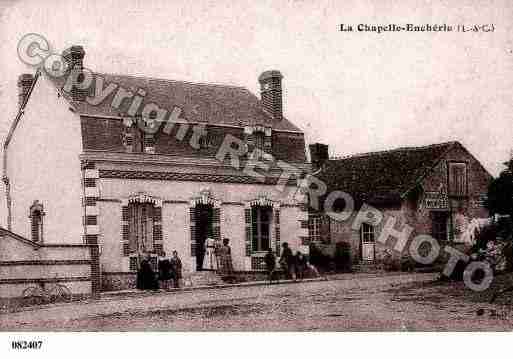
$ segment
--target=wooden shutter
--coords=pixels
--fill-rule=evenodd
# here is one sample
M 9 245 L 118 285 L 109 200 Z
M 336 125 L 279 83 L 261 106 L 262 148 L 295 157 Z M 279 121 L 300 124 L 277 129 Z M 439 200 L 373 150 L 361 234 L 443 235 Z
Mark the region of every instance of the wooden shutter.
M 213 239 L 216 240 L 220 240 L 221 235 L 220 230 L 220 208 L 213 208 L 213 216 L 212 220 L 213 232 Z
M 127 206 L 122 206 L 122 216 L 121 220 L 122 236 L 122 256 L 127 257 L 125 256 L 129 256 L 130 252 L 129 243 L 130 231 L 129 224 L 130 218 L 130 214 L 129 207 Z
M 164 254 L 163 242 L 162 227 L 162 207 L 155 207 L 153 213 L 153 246 L 155 253 L 159 256 L 163 256 Z
M 196 255 L 196 214 L 195 207 L 191 207 L 189 210 L 190 218 L 190 234 L 191 238 L 190 239 L 191 241 L 190 254 L 193 257 L 197 256 Z
M 251 208 L 245 208 L 245 232 L 246 236 L 245 245 L 245 252 L 246 256 L 251 256 L 252 248 L 252 223 Z
M 276 255 L 279 256 L 280 250 L 281 241 L 280 226 L 280 209 L 275 209 L 274 212 L 274 223 L 275 227 L 274 229 L 275 245 Z

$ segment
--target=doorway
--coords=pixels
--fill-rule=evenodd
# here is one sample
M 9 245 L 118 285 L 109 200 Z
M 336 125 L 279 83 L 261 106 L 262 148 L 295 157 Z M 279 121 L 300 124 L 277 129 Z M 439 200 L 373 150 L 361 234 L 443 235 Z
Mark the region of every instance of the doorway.
M 213 237 L 213 206 L 206 204 L 198 204 L 195 209 L 196 224 L 197 228 L 196 233 L 196 270 L 200 272 L 203 268 L 203 263 L 205 252 L 205 241 L 207 237 Z
M 363 223 L 360 229 L 360 243 L 361 257 L 362 261 L 367 262 L 373 262 L 375 259 L 375 227 L 367 223 Z

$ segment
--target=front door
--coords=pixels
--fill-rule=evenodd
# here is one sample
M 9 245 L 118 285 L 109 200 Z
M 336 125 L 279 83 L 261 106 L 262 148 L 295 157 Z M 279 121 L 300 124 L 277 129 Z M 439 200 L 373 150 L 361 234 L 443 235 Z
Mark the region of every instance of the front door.
M 360 230 L 361 255 L 363 261 L 370 262 L 374 261 L 375 257 L 375 239 L 374 226 L 364 223 L 363 223 Z
M 205 205 L 201 204 L 196 206 L 196 221 L 197 229 L 196 236 L 197 234 L 196 243 L 197 243 L 196 250 L 196 268 L 199 272 L 203 267 L 203 263 L 205 252 L 205 241 L 207 237 L 212 237 L 213 233 L 213 207 L 210 205 Z

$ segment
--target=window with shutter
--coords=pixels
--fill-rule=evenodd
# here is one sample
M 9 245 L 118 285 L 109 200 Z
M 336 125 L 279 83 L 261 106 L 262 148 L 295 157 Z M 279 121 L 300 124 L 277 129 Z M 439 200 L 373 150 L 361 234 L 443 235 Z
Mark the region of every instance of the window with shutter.
M 449 163 L 449 190 L 450 195 L 455 196 L 459 196 L 459 197 L 467 195 L 467 167 L 466 163 Z
M 252 228 L 252 247 L 253 251 L 259 252 L 266 251 L 270 248 L 271 242 L 271 227 L 273 212 L 272 207 L 268 206 L 254 206 L 251 208 Z
M 130 253 L 137 253 L 154 252 L 154 226 L 155 222 L 154 217 L 157 213 L 156 209 L 152 203 L 130 203 L 128 206 L 128 248 Z

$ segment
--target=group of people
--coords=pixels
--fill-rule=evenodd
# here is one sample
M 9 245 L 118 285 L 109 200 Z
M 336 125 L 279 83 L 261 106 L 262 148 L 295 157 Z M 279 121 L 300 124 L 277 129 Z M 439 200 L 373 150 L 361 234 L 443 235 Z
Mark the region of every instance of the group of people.
M 233 266 L 231 254 L 231 249 L 229 245 L 229 238 L 223 238 L 222 245 L 220 240 L 215 240 L 211 238 L 206 238 L 204 246 L 205 250 L 203 258 L 202 269 L 205 270 L 215 270 L 222 276 L 229 276 L 233 274 Z
M 298 250 L 295 255 L 294 255 L 287 242 L 282 243 L 282 250 L 279 262 L 279 265 L 284 274 L 286 279 L 302 280 L 307 270 L 310 269 L 317 273 L 315 268 L 310 264 L 309 264 L 306 256 L 302 252 Z M 271 248 L 269 248 L 264 260 L 265 263 L 269 281 L 278 280 L 277 275 L 276 258 Z
M 182 279 L 182 263 L 178 255 L 177 251 L 172 251 L 172 258 L 164 258 L 159 260 L 157 272 L 153 270 L 150 260 L 150 255 L 148 254 L 141 260 L 137 274 L 137 288 L 143 290 L 153 290 L 162 289 L 169 290 L 172 286 L 179 289 Z M 277 280 L 278 270 L 279 268 L 284 274 L 286 279 L 302 280 L 307 270 L 317 271 L 308 261 L 306 256 L 299 250 L 294 254 L 286 241 L 282 245 L 282 250 L 279 262 L 279 267 L 277 269 L 276 257 L 270 247 L 264 258 L 269 281 Z M 216 270 L 221 276 L 228 277 L 233 276 L 233 266 L 228 238 L 224 238 L 221 246 L 220 241 L 215 241 L 208 237 L 205 243 L 205 253 L 203 265 L 203 270 Z
M 157 270 L 155 273 L 150 261 L 150 255 L 148 254 L 141 260 L 137 274 L 136 285 L 137 289 L 146 290 L 156 290 L 160 288 L 167 290 L 171 289 L 171 285 L 175 288 L 179 288 L 182 278 L 182 263 L 176 250 L 172 252 L 172 257 L 159 260 Z
M 146 290 L 154 290 L 163 289 L 168 290 L 172 287 L 177 288 L 181 287 L 182 277 L 182 263 L 175 249 L 170 258 L 161 258 L 158 262 L 157 271 L 152 267 L 150 254 L 146 254 L 140 261 L 136 281 L 136 285 L 137 289 Z M 233 265 L 229 243 L 229 239 L 225 238 L 221 241 L 215 241 L 208 237 L 205 242 L 205 250 L 202 267 L 203 270 L 216 270 L 221 276 L 229 279 L 233 274 Z

